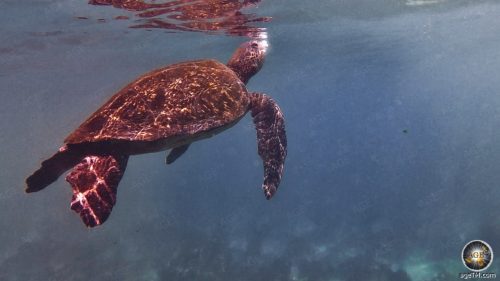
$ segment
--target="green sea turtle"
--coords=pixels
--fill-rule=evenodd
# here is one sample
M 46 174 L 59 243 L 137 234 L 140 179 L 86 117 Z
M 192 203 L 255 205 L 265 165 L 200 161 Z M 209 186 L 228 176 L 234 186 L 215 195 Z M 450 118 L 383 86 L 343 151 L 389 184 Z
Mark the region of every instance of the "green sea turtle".
M 263 160 L 264 170 L 264 182 L 262 186 L 266 198 L 270 199 L 276 192 L 282 176 L 287 144 L 282 112 L 276 103 L 269 97 L 260 93 L 248 93 L 245 85 L 251 77 L 260 70 L 263 65 L 267 42 L 254 40 L 242 44 L 235 52 L 226 65 L 214 60 L 201 60 L 178 63 L 145 74 L 123 88 L 113 96 L 65 139 L 64 144 L 54 156 L 42 162 L 41 168 L 28 177 L 26 192 L 36 192 L 48 186 L 67 170 L 73 168 L 66 178 L 73 190 L 71 209 L 77 212 L 88 227 L 92 227 L 102 224 L 108 217 L 116 201 L 117 186 L 123 175 L 130 155 L 155 152 L 172 148 L 166 159 L 167 164 L 172 163 L 187 150 L 192 142 L 210 137 L 233 126 L 250 110 L 257 132 L 258 152 Z

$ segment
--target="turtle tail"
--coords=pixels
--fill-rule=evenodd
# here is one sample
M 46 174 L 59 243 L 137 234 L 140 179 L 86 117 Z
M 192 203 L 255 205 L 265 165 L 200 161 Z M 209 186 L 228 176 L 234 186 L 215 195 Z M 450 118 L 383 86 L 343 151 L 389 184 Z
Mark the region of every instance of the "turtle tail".
M 82 153 L 75 150 L 69 149 L 65 146 L 50 158 L 42 162 L 41 167 L 30 176 L 26 180 L 27 188 L 24 190 L 28 193 L 40 191 L 49 185 L 54 182 L 66 171 L 77 164 L 82 158 Z
M 67 175 L 66 180 L 72 186 L 73 192 L 71 203 L 71 209 L 78 213 L 84 223 L 88 227 L 93 227 L 104 223 L 109 216 L 116 201 L 117 187 L 124 173 L 128 159 L 128 155 L 103 155 L 93 156 L 87 156 L 79 163 L 75 166 L 71 172 Z

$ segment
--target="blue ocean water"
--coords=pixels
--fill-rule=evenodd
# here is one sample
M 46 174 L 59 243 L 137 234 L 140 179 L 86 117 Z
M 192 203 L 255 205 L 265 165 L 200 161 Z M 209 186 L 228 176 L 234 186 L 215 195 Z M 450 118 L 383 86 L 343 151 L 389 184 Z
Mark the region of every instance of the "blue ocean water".
M 253 24 L 265 29 L 270 47 L 264 67 L 248 84 L 249 90 L 267 93 L 278 102 L 285 114 L 289 149 L 283 180 L 276 196 L 268 202 L 261 193 L 262 163 L 256 152 L 255 133 L 250 115 L 216 137 L 194 143 L 186 153 L 171 166 L 164 165 L 165 152 L 132 157 L 119 187 L 117 204 L 106 224 L 88 230 L 69 208 L 71 190 L 63 178 L 39 193 L 24 194 L 24 179 L 60 147 L 64 138 L 115 92 L 141 74 L 161 66 L 192 59 L 213 58 L 225 62 L 239 44 L 249 38 L 216 33 L 128 28 L 135 20 L 112 20 L 117 16 L 135 14 L 109 6 L 90 5 L 84 0 L 0 1 L 0 131 L 0 280 L 279 280 L 324 281 L 378 280 L 423 281 L 456 280 L 465 269 L 460 257 L 463 246 L 470 240 L 483 239 L 500 253 L 500 186 L 500 85 L 499 74 L 500 56 L 500 6 L 497 1 L 433 0 L 273 1 L 265 0 L 243 11 L 273 20 Z M 498 259 L 486 271 L 499 273 Z

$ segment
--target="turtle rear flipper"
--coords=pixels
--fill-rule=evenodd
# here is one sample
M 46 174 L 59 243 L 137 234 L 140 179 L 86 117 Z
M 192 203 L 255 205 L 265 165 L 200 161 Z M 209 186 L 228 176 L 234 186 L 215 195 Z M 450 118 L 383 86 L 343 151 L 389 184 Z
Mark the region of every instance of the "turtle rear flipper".
M 284 118 L 280 108 L 271 98 L 263 94 L 253 92 L 250 96 L 250 109 L 257 132 L 258 148 L 258 153 L 263 160 L 264 168 L 264 182 L 262 187 L 267 199 L 270 199 L 275 193 L 279 185 L 283 172 L 284 162 L 287 152 L 287 145 L 286 134 L 284 124 Z
M 109 216 L 116 201 L 117 187 L 124 173 L 129 156 L 123 155 L 114 156 L 108 155 L 106 156 L 87 156 L 67 175 L 66 179 L 71 185 L 73 190 L 73 194 L 71 202 L 71 209 L 78 213 L 85 224 L 89 227 L 93 227 L 104 223 Z
M 41 168 L 36 171 L 30 176 L 26 180 L 27 186 L 25 190 L 27 193 L 36 192 L 41 190 L 55 181 L 66 171 L 77 164 L 82 158 L 82 154 L 79 152 L 68 148 L 64 146 L 55 154 L 50 158 L 42 162 Z

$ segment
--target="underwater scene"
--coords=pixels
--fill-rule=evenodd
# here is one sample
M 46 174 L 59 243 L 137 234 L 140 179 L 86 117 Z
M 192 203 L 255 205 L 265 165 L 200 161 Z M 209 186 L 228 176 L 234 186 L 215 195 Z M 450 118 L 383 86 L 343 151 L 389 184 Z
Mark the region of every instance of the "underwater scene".
M 0 281 L 114 280 L 137 281 L 189 280 L 252 281 L 434 281 L 496 279 L 500 271 L 500 207 L 500 1 L 490 0 L 238 0 L 1 0 L 0 5 Z

